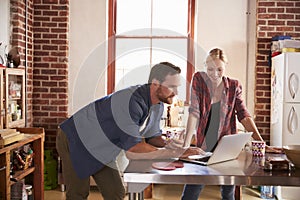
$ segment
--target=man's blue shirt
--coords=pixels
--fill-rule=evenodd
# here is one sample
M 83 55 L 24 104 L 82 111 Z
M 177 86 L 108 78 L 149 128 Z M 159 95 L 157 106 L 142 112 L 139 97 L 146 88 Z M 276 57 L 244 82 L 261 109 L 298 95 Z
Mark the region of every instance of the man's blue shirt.
M 68 138 L 70 154 L 73 166 L 79 177 L 85 178 L 93 174 L 99 170 L 105 165 L 116 159 L 121 150 L 127 150 L 138 143 L 142 141 L 142 138 L 149 138 L 161 135 L 160 125 L 160 121 L 163 111 L 163 104 L 161 103 L 155 105 L 151 105 L 150 88 L 149 84 L 130 87 L 116 92 L 110 95 L 97 100 L 84 107 L 62 123 L 60 127 Z M 145 129 L 141 129 L 141 126 L 146 123 Z

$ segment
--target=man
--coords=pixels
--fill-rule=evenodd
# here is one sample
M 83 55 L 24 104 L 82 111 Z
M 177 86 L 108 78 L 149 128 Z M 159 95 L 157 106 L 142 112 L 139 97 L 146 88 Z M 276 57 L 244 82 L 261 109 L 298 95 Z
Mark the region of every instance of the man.
M 180 157 L 186 157 L 190 155 L 204 153 L 200 148 L 183 149 L 183 137 L 166 142 L 161 138 L 160 121 L 163 111 L 163 103 L 171 104 L 180 84 L 180 68 L 168 62 L 162 62 L 152 67 L 149 78 L 148 84 L 133 86 L 116 92 L 93 102 L 80 110 L 60 125 L 60 130 L 57 137 L 57 149 L 62 159 L 63 165 L 63 171 L 67 192 L 67 199 L 74 200 L 78 200 L 87 199 L 89 192 L 89 176 L 93 177 L 104 199 L 109 200 L 118 200 L 125 198 L 125 191 L 116 162 L 116 158 L 121 150 L 125 150 L 127 158 L 132 159 L 158 159 Z M 166 147 L 162 149 L 157 147 Z

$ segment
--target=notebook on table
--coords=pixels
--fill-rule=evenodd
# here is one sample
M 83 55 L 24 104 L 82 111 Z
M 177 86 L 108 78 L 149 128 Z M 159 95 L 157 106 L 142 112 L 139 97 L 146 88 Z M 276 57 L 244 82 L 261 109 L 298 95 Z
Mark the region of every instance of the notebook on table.
M 252 132 L 247 132 L 245 133 L 241 133 L 230 135 L 226 135 L 222 137 L 218 144 L 213 153 L 209 152 L 208 152 L 204 155 L 198 155 L 190 156 L 187 158 L 180 158 L 180 160 L 187 162 L 203 165 L 207 166 L 213 164 L 231 160 L 236 159 L 239 155 L 247 142 L 251 140 Z

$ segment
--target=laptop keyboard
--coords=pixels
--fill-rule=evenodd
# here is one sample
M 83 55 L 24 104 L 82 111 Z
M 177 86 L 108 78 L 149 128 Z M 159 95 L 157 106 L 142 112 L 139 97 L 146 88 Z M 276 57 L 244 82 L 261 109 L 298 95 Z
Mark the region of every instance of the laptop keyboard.
M 212 152 L 207 152 L 203 155 L 195 155 L 189 156 L 189 160 L 190 159 L 198 161 L 202 161 L 204 162 L 208 161 L 209 157 L 210 158 L 212 154 Z
M 195 159 L 196 161 L 207 162 L 211 156 L 206 156 L 206 157 Z

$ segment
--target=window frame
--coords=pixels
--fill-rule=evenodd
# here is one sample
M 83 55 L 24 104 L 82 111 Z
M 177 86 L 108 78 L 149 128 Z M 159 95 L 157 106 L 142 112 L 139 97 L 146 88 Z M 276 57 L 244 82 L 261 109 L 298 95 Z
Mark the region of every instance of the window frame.
M 116 45 L 116 18 L 117 0 L 109 0 L 108 3 L 108 58 L 107 81 L 107 94 L 114 92 L 115 88 L 115 67 Z M 187 47 L 187 71 L 186 78 L 187 82 L 186 87 L 186 103 L 189 102 L 190 90 L 190 85 L 193 73 L 194 73 L 195 58 L 194 39 L 195 7 L 195 0 L 188 0 L 188 17 L 187 40 L 188 38 Z M 175 38 L 173 37 L 163 37 L 167 39 L 170 38 Z M 152 38 L 156 38 L 158 36 L 152 36 Z M 120 36 L 121 39 L 125 36 Z M 125 37 L 126 38 L 131 38 L 129 37 Z

